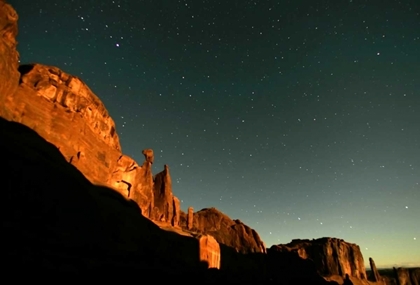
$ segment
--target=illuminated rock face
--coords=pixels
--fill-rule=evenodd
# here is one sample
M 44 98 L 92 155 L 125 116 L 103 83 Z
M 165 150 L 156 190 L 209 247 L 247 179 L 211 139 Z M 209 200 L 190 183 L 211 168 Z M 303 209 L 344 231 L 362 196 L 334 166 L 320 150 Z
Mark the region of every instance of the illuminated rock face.
M 159 173 L 155 175 L 153 188 L 154 192 L 154 208 L 152 218 L 157 221 L 165 222 L 174 226 L 179 226 L 180 207 L 180 203 L 179 199 L 172 195 L 172 185 L 171 178 L 168 165 L 164 165 L 164 170 Z
M 150 218 L 150 213 L 153 208 L 153 179 L 150 162 L 146 162 L 141 167 L 131 158 L 122 154 L 118 136 L 115 128 L 115 124 L 100 99 L 78 78 L 70 75 L 55 67 L 34 64 L 19 66 L 21 77 L 14 94 L 7 94 L 0 108 L 2 117 L 21 123 L 31 128 L 59 149 L 69 163 L 77 167 L 92 183 L 112 187 L 125 196 L 130 198 L 138 203 L 144 215 Z
M 16 48 L 17 22 L 18 17 L 15 10 L 9 5 L 0 0 L 0 103 L 0 116 L 8 120 L 21 123 L 29 127 L 58 148 L 68 162 L 72 164 L 85 175 L 88 180 L 93 183 L 110 187 L 136 202 L 140 207 L 144 216 L 153 219 L 153 212 L 163 213 L 168 222 L 178 226 L 179 220 L 179 200 L 173 196 L 170 182 L 165 184 L 165 191 L 159 195 L 157 201 L 162 203 L 155 207 L 153 174 L 152 165 L 154 158 L 152 149 L 144 149 L 145 162 L 141 165 L 122 153 L 114 122 L 102 102 L 81 79 L 66 73 L 57 67 L 34 64 L 19 66 Z
M 294 240 L 288 244 L 273 245 L 271 249 L 280 252 L 293 252 L 303 259 L 308 259 L 312 260 L 319 274 L 325 276 L 337 275 L 342 276 L 348 275 L 359 279 L 365 280 L 367 279 L 363 256 L 358 245 L 346 242 L 344 240 L 333 238 L 319 238 L 321 239 L 307 240 Z
M 266 249 L 265 245 L 259 236 L 257 232 L 241 222 L 240 220 L 233 220 L 226 215 L 215 208 L 206 208 L 192 214 L 192 207 L 181 221 L 181 226 L 189 230 L 196 231 L 203 234 L 213 236 L 219 244 L 222 244 L 229 247 L 242 254 L 261 253 L 266 253 Z
M 215 239 L 214 237 L 207 235 L 205 235 L 198 238 L 199 242 L 199 250 L 200 260 L 201 262 L 205 262 L 208 264 L 208 268 L 215 268 L 220 269 L 221 253 L 219 244 Z
M 18 16 L 15 10 L 8 4 L 1 0 L 0 1 L 0 102 L 4 102 L 7 95 L 14 94 L 18 86 L 19 79 L 20 75 L 18 71 L 18 63 L 19 55 L 16 49 L 17 42 L 16 37 L 18 30 L 17 20 L 18 22 Z M 0 115 L 3 115 L 3 110 L 0 110 Z

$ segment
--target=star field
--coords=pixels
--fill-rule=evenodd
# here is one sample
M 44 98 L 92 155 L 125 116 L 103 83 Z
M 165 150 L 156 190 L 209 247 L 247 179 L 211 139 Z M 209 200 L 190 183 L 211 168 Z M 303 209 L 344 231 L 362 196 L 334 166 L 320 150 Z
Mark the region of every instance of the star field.
M 23 1 L 9 0 L 20 16 L 18 46 L 22 63 L 36 62 L 56 66 L 82 79 L 104 103 L 116 123 L 123 151 L 140 163 L 144 160 L 141 149 L 152 148 L 155 153 L 154 173 L 160 172 L 165 164 L 169 165 L 175 194 L 182 202 L 182 210 L 192 205 L 195 210 L 213 206 L 235 219 L 239 219 L 257 231 L 267 245 L 287 243 L 296 238 L 336 237 L 360 245 L 366 264 L 372 256 L 378 267 L 420 265 L 420 18 L 420 4 L 415 1 L 385 1 L 379 5 L 371 1 L 174 1 L 129 0 L 83 1 L 40 0 L 29 4 Z

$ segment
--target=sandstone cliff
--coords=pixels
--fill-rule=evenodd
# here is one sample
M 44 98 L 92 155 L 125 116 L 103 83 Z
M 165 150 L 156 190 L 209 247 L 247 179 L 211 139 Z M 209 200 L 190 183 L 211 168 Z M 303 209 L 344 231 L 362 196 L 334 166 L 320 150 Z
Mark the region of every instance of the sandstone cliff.
M 65 157 L 67 161 L 76 166 L 92 183 L 107 186 L 115 189 L 125 196 L 130 198 L 137 202 L 145 216 L 151 218 L 151 213 L 154 206 L 153 187 L 153 179 L 151 163 L 146 160 L 142 165 L 138 165 L 133 159 L 121 153 L 121 149 L 113 120 L 100 100 L 79 78 L 72 76 L 55 67 L 35 64 L 19 66 L 19 70 L 21 74 L 20 83 L 14 94 L 7 94 L 4 104 L 0 106 L 2 117 L 27 125 L 56 146 Z
M 18 70 L 18 65 L 19 55 L 16 49 L 17 42 L 16 37 L 18 30 L 17 19 L 18 21 L 18 16 L 15 10 L 8 4 L 7 4 L 2 0 L 0 0 L 0 81 L 0 102 L 4 102 L 6 94 L 14 94 L 17 88 L 20 76 Z M 1 110 L 0 111 L 0 115 L 2 115 Z
M 193 214 L 193 222 L 191 230 L 206 234 L 211 235 L 221 244 L 223 244 L 236 250 L 237 252 L 245 254 L 252 253 L 266 253 L 266 249 L 264 244 L 257 232 L 241 222 L 240 220 L 233 220 L 215 208 L 205 208 Z M 187 229 L 187 219 L 185 214 L 183 214 L 181 225 L 183 228 Z
M 367 279 L 363 256 L 358 245 L 346 242 L 340 239 L 332 238 L 319 238 L 321 239 L 309 240 L 294 240 L 288 244 L 273 245 L 269 251 L 282 252 L 287 253 L 291 252 L 297 255 L 301 258 L 310 260 L 313 262 L 317 272 L 323 276 L 327 276 L 336 275 L 343 276 L 347 275 L 363 280 Z
M 138 203 L 144 216 L 153 219 L 153 211 L 161 213 L 168 212 L 163 202 L 155 207 L 153 176 L 152 172 L 153 154 L 151 150 L 144 152 L 145 161 L 140 165 L 131 158 L 122 153 L 114 122 L 101 101 L 80 78 L 68 74 L 56 67 L 33 64 L 18 66 L 18 54 L 16 50 L 17 15 L 11 6 L 0 0 L 0 99 L 2 103 L 0 107 L 0 117 L 27 125 L 56 146 L 68 161 L 79 169 L 92 183 L 110 187 Z M 173 210 L 168 221 L 177 226 L 179 214 L 179 200 L 173 194 L 169 184 L 164 193 L 167 197 L 160 195 L 157 201 L 170 200 Z

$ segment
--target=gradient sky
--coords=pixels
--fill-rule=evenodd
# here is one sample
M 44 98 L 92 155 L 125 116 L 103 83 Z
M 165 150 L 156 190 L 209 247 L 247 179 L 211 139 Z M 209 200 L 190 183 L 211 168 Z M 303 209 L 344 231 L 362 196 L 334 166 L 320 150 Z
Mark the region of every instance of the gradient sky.
M 181 199 L 184 212 L 191 205 L 196 210 L 214 206 L 234 219 L 239 219 L 257 231 L 267 245 L 287 243 L 296 238 L 338 237 L 361 246 L 366 264 L 372 256 L 378 267 L 420 265 L 420 1 L 361 1 L 357 0 L 305 1 L 242 1 L 111 0 L 97 1 L 75 0 L 69 1 L 47 0 L 32 1 L 10 0 L 20 16 L 18 46 L 22 63 L 36 62 L 56 66 L 69 73 L 80 77 L 100 97 L 116 123 L 123 151 L 140 163 L 144 160 L 141 149 L 152 148 L 155 152 L 154 174 L 160 172 L 166 163 L 170 167 L 174 194 Z

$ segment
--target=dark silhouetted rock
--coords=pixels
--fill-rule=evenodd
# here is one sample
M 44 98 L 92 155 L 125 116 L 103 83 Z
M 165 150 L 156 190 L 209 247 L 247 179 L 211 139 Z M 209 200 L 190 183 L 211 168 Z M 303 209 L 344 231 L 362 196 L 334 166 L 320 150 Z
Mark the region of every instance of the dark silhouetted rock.
M 370 275 L 369 277 L 370 281 L 377 282 L 382 281 L 382 279 L 376 267 L 374 260 L 370 257 L 369 259 L 370 269 L 371 267 Z
M 397 285 L 419 285 L 420 283 L 420 268 L 401 268 L 403 267 L 395 268 L 396 267 L 393 268 Z
M 349 275 L 347 274 L 346 273 L 344 280 L 343 285 L 353 285 L 353 283 L 350 279 Z
M 303 259 L 295 251 L 290 251 L 281 246 L 274 245 L 268 249 L 267 266 L 268 275 L 269 275 L 274 284 L 309 284 L 313 285 L 330 284 L 330 285 L 334 284 L 338 285 L 338 283 L 326 281 L 317 271 L 315 263 L 310 259 Z

